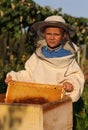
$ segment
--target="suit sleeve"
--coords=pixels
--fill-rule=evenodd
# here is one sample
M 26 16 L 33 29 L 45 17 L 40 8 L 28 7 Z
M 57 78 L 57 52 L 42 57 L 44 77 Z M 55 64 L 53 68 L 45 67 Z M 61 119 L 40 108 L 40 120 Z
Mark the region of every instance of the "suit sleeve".
M 85 80 L 84 79 L 84 75 L 81 69 L 77 63 L 75 59 L 70 63 L 70 64 L 68 68 L 66 73 L 65 74 L 65 81 L 64 82 L 66 82 L 66 81 L 72 83 L 72 84 L 74 88 L 75 89 L 71 92 L 67 93 L 66 94 L 70 96 L 73 102 L 79 101 L 78 100 L 82 94 L 83 92 Z
M 25 66 L 25 70 L 17 71 L 19 72 L 12 71 L 7 74 L 7 76 L 10 75 L 12 76 L 12 80 L 18 81 L 22 81 L 29 82 L 35 69 L 35 67 L 37 63 L 37 58 L 35 54 L 35 53 L 26 61 Z

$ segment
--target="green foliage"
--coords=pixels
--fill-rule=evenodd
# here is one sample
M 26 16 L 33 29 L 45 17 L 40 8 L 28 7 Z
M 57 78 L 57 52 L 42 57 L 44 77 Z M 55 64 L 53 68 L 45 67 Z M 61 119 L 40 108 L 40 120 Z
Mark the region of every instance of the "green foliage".
M 76 130 L 88 130 L 88 84 L 86 84 L 84 90 L 82 97 L 84 105 L 81 110 L 77 113 L 76 112 L 77 125 Z M 78 107 L 80 107 L 79 105 Z

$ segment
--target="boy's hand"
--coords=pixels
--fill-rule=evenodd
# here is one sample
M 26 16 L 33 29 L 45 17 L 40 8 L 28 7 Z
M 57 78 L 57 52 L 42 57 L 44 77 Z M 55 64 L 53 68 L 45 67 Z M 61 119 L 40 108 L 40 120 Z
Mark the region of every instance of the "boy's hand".
M 72 92 L 73 90 L 73 85 L 72 84 L 68 82 L 64 82 L 63 85 L 66 92 Z
M 5 83 L 7 84 L 12 80 L 12 76 L 10 74 L 7 78 L 6 76 Z

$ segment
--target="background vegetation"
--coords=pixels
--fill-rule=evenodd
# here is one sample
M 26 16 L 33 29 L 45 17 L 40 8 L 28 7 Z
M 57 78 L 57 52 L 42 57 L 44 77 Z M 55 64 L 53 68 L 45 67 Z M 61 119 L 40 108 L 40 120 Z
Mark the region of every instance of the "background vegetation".
M 35 48 L 34 43 L 36 36 L 36 35 L 31 32 L 31 25 L 35 22 L 42 20 L 43 20 L 48 16 L 55 14 L 56 15 L 62 15 L 66 21 L 67 22 L 74 26 L 76 29 L 76 34 L 74 38 L 72 39 L 79 47 L 79 51 L 78 55 L 77 60 L 84 73 L 86 82 L 85 84 L 85 88 L 82 96 L 82 100 L 76 103 L 76 109 L 75 113 L 77 121 L 77 124 L 76 129 L 79 130 L 88 130 L 88 50 L 88 18 L 79 17 L 81 18 L 79 18 L 71 16 L 67 14 L 62 14 L 62 9 L 60 8 L 57 10 L 53 10 L 49 7 L 48 6 L 44 7 L 41 7 L 31 0 L 7 0 L 0 0 L 0 93 L 5 93 L 7 88 L 6 84 L 4 82 L 5 77 L 7 73 L 8 72 L 13 69 L 13 70 L 17 71 L 24 68 L 24 64 L 25 62 L 30 56 L 33 52 Z

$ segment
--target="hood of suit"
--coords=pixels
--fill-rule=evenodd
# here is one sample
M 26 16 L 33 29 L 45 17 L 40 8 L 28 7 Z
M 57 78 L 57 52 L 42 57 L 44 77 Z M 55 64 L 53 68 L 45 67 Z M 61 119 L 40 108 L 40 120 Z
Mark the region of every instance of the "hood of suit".
M 58 65 L 63 67 L 67 66 L 72 62 L 76 55 L 76 53 L 78 49 L 78 48 L 74 43 L 73 45 L 75 49 L 75 53 L 74 54 L 74 49 L 70 46 L 68 42 L 64 45 L 64 48 L 70 50 L 72 53 L 72 55 L 67 56 L 63 57 L 51 58 L 46 58 L 42 53 L 41 49 L 45 44 L 46 46 L 46 44 L 45 40 L 42 40 L 42 44 L 37 48 L 35 52 L 36 56 L 42 60 L 44 62 L 45 62 L 50 65 L 54 67 L 58 67 Z M 41 44 L 41 41 L 40 42 Z

